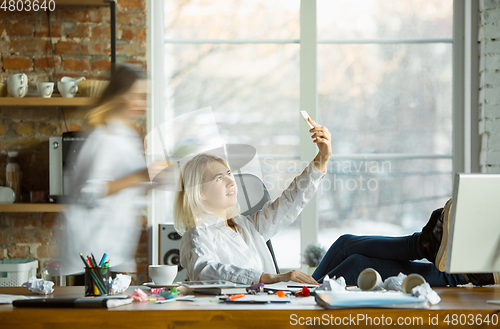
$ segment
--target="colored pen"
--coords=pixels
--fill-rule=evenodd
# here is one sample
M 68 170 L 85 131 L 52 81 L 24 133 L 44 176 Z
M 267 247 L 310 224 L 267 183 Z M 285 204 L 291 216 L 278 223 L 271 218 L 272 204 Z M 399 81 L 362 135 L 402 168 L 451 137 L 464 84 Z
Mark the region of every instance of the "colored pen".
M 107 256 L 107 253 L 104 253 L 99 263 L 99 266 L 102 266 L 104 263 Z
M 229 297 L 229 301 L 233 301 L 233 300 L 241 298 L 247 296 L 244 294 L 236 294 L 234 295 L 233 295 Z

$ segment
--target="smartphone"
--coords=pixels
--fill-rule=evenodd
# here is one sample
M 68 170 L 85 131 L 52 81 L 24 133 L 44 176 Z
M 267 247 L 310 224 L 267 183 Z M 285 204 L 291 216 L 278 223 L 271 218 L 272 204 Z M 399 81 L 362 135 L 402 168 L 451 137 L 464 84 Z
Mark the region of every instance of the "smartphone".
M 309 116 L 307 112 L 308 111 L 300 111 L 300 113 L 303 118 L 309 127 L 310 130 L 311 128 L 312 130 L 313 126 L 309 121 L 309 119 L 308 121 Z

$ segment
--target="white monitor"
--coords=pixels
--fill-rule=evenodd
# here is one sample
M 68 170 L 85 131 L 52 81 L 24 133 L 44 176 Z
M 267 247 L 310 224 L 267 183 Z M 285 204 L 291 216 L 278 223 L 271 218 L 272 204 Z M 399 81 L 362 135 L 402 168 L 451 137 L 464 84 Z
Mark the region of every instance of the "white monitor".
M 457 174 L 455 178 L 453 196 L 453 203 L 450 218 L 450 225 L 446 263 L 446 273 L 485 273 L 500 272 L 500 174 Z

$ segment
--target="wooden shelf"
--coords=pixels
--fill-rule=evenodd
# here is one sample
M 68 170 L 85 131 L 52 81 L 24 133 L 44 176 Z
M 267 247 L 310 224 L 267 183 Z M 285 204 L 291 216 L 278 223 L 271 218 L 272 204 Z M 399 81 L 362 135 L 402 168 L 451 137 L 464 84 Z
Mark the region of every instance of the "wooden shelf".
M 108 6 L 110 1 L 110 0 L 58 0 L 54 0 L 56 4 L 56 6 L 61 5 L 75 5 L 82 6 L 80 5 L 97 6 Z M 112 1 L 114 2 L 116 0 L 111 0 Z
M 0 97 L 0 107 L 13 106 L 54 106 L 71 107 L 92 106 L 97 102 L 97 98 L 81 97 L 70 98 L 54 97 L 49 98 L 35 97 L 13 98 L 15 97 Z
M 66 209 L 66 205 L 62 204 L 44 203 L 16 203 L 14 204 L 0 204 L 0 213 L 11 212 L 62 212 Z

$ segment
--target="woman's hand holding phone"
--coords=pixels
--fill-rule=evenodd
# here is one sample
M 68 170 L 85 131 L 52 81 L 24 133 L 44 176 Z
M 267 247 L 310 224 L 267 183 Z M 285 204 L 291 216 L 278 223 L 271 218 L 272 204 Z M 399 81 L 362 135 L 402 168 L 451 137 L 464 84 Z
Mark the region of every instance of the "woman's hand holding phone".
M 329 131 L 326 127 L 320 125 L 310 118 L 306 111 L 301 111 L 301 115 L 311 128 L 308 132 L 312 133 L 311 138 L 313 139 L 313 143 L 317 144 L 319 151 L 317 155 L 314 160 L 316 168 L 321 171 L 325 172 L 327 163 L 332 153 L 331 139 L 331 135 Z

